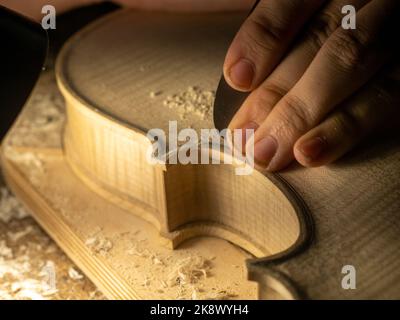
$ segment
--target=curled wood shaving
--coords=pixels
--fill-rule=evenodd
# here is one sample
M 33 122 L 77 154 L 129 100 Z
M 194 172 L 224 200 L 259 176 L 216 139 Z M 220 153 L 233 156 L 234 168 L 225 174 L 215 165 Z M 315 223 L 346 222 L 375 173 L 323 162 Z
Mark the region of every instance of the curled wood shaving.
M 176 268 L 170 274 L 166 283 L 170 286 L 174 286 L 178 285 L 181 286 L 187 284 L 191 284 L 196 283 L 203 278 L 206 278 L 211 267 L 210 265 L 210 261 L 200 256 L 196 256 L 192 257 L 188 257 L 178 262 Z
M 231 298 L 237 297 L 237 294 L 232 293 L 225 290 L 221 290 L 216 292 L 210 293 L 204 298 L 207 300 L 227 300 Z
M 71 267 L 68 270 L 68 274 L 71 279 L 76 280 L 80 280 L 84 278 L 84 276 L 78 272 L 75 268 Z

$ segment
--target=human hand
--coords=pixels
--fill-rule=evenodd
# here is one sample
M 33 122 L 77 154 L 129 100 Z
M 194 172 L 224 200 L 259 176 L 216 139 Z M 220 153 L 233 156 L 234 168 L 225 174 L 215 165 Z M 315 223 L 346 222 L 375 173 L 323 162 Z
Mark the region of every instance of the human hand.
M 400 0 L 262 0 L 240 29 L 228 51 L 224 67 L 225 78 L 233 88 L 243 91 L 253 91 L 230 123 L 230 128 L 252 128 L 256 130 L 254 138 L 255 146 L 254 156 L 257 164 L 268 171 L 281 170 L 295 159 L 305 166 L 319 166 L 333 162 L 352 148 L 363 138 L 379 129 L 400 124 L 400 64 L 396 61 L 395 53 L 398 48 L 398 33 L 400 29 Z M 357 10 L 357 30 L 344 30 L 341 26 L 342 15 L 341 10 L 344 5 L 353 5 Z

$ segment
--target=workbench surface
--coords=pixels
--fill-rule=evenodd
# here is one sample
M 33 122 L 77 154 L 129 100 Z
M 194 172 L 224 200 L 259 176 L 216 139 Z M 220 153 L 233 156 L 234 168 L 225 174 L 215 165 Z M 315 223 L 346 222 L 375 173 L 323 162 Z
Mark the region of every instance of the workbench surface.
M 5 299 L 50 299 L 54 300 L 63 299 L 105 299 L 101 292 L 84 275 L 41 228 L 6 187 L 0 177 L 0 300 Z

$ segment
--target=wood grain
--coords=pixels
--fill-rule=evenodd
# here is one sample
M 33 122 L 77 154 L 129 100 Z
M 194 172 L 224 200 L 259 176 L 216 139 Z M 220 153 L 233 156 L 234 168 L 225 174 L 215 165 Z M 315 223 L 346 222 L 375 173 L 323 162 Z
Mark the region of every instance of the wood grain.
M 239 245 L 260 258 L 290 248 L 300 237 L 300 225 L 304 226 L 302 208 L 297 205 L 295 194 L 288 198 L 280 189 L 290 192 L 282 184 L 273 183 L 256 170 L 251 176 L 236 176 L 232 165 L 182 165 L 156 166 L 147 162 L 146 153 L 151 144 L 146 135 L 147 131 L 154 128 L 168 128 L 168 120 L 180 119 L 178 110 L 165 108 L 160 99 L 149 96 L 150 88 L 168 95 L 183 91 L 188 86 L 214 88 L 219 72 L 219 67 L 230 38 L 240 20 L 241 15 L 178 15 L 146 14 L 122 11 L 101 20 L 83 31 L 66 45 L 59 57 L 57 67 L 58 84 L 66 100 L 68 119 L 64 136 L 64 148 L 66 159 L 76 174 L 95 190 L 124 207 L 134 207 L 134 212 L 155 225 L 163 236 L 171 240 L 171 248 L 190 237 L 204 235 L 216 235 Z M 210 128 L 211 118 L 193 120 L 183 118 L 178 122 L 180 127 Z M 102 46 L 112 47 L 107 52 L 107 64 L 101 63 L 106 49 Z M 142 65 L 151 65 L 147 71 L 137 74 Z M 213 48 L 213 59 L 216 63 L 210 63 L 210 48 Z M 95 69 L 90 61 L 96 61 L 101 64 Z M 119 37 L 112 37 L 110 33 L 113 28 Z M 129 59 L 129 68 L 120 66 Z M 103 83 L 106 90 L 97 90 Z M 105 41 L 109 36 L 112 43 Z M 101 52 L 102 59 L 96 55 Z M 252 212 L 250 217 L 245 212 Z
M 145 161 L 145 153 L 150 143 L 145 136 L 146 131 L 153 128 L 168 130 L 168 120 L 179 120 L 179 127 L 212 128 L 211 117 L 200 118 L 195 115 L 182 119 L 178 111 L 162 105 L 166 96 L 178 94 L 193 85 L 206 90 L 214 90 L 219 80 L 224 53 L 242 17 L 233 15 L 187 15 L 156 13 L 140 13 L 125 10 L 110 15 L 96 22 L 71 39 L 58 59 L 57 71 L 58 83 L 66 101 L 66 126 L 63 132 L 63 152 L 54 168 L 43 175 L 43 179 L 59 182 L 65 192 L 72 192 L 77 203 L 103 208 L 100 216 L 90 215 L 91 223 L 106 225 L 116 220 L 115 232 L 148 222 L 161 236 L 154 237 L 173 249 L 174 256 L 190 237 L 215 236 L 228 240 L 257 257 L 247 261 L 248 277 L 258 283 L 259 298 L 266 298 L 277 292 L 283 298 L 341 299 L 346 298 L 400 298 L 400 190 L 399 185 L 400 157 L 398 137 L 382 138 L 367 143 L 335 165 L 313 169 L 305 169 L 295 165 L 279 175 L 264 176 L 258 171 L 247 177 L 236 176 L 231 165 L 180 165 L 152 166 Z M 103 273 L 115 271 L 118 267 L 106 265 L 127 257 L 122 253 L 116 254 L 112 260 L 93 262 L 83 247 L 78 250 L 68 245 L 68 240 L 58 236 L 58 219 L 51 224 L 50 215 L 59 216 L 59 211 L 53 210 L 41 222 L 78 264 L 109 296 L 134 297 L 141 291 L 123 276 L 118 281 L 105 279 Z M 6 176 L 21 196 L 30 199 L 35 192 L 25 185 L 29 170 L 20 177 L 6 159 L 9 152 L 3 148 Z M 357 269 L 357 290 L 343 290 L 341 286 L 341 268 L 349 263 Z M 34 207 L 44 193 L 39 189 L 31 202 Z M 35 207 L 38 217 L 45 212 L 45 204 Z M 222 249 L 223 261 L 241 260 L 231 255 L 229 260 Z M 201 243 L 198 250 L 210 250 L 209 243 Z M 69 227 L 72 231 L 80 224 L 72 219 Z M 218 270 L 225 270 L 229 265 L 222 263 Z M 102 212 L 111 205 L 110 214 Z M 150 92 L 162 92 L 152 98 Z M 80 237 L 90 232 L 86 227 Z M 75 231 L 66 237 L 73 239 Z

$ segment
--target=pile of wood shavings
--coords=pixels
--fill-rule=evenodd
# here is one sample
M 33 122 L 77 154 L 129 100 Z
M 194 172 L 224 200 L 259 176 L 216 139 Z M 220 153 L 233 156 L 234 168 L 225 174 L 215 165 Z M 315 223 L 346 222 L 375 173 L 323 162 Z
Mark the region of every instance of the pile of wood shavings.
M 7 188 L 1 186 L 0 191 L 0 220 L 4 223 L 9 223 L 13 219 L 22 219 L 28 217 L 29 215 L 28 213 L 18 200 L 11 194 Z
M 167 107 L 172 109 L 176 109 L 181 119 L 182 120 L 186 120 L 189 116 L 194 115 L 199 117 L 203 120 L 207 119 L 210 115 L 212 110 L 213 103 L 215 98 L 215 92 L 203 90 L 197 87 L 190 86 L 187 90 L 179 94 L 175 94 L 166 98 L 163 103 Z
M 0 176 L 0 300 L 6 299 L 11 300 L 17 299 L 22 300 L 65 299 L 105 299 L 89 280 L 79 273 L 69 260 L 38 226 L 18 200 L 12 195 L 6 187 L 1 186 L 2 182 Z
M 125 252 L 129 255 L 139 257 L 131 267 L 136 268 L 146 265 L 154 266 L 145 268 L 148 272 L 142 274 L 142 286 L 150 290 L 154 290 L 161 295 L 165 295 L 168 297 L 173 297 L 180 300 L 187 299 L 199 300 L 203 299 L 210 300 L 225 300 L 237 297 L 237 294 L 228 288 L 211 287 L 209 281 L 213 276 L 212 271 L 215 257 L 206 258 L 200 255 L 186 255 L 184 250 L 180 252 L 180 258 L 175 258 L 171 255 L 166 255 L 151 251 L 144 247 L 141 243 L 146 241 L 142 239 L 130 246 L 130 248 Z
M 14 250 L 7 243 L 16 243 L 30 233 L 34 231 L 34 227 L 29 225 L 17 232 L 13 232 L 9 231 L 6 233 L 8 240 L 0 240 L 0 299 L 23 299 L 42 300 L 56 293 L 56 289 L 51 287 L 43 278 L 43 273 L 38 272 L 38 278 L 27 278 L 26 274 L 31 272 L 32 266 L 30 262 L 29 256 L 25 254 L 14 257 Z M 3 186 L 0 190 L 0 220 L 6 225 L 15 219 L 23 219 L 29 216 L 27 212 L 13 195 Z M 49 270 L 49 266 L 55 266 L 52 262 L 48 261 L 44 266 Z M 20 252 L 27 248 L 21 247 Z
M 63 128 L 65 120 L 64 101 L 57 87 L 53 71 L 47 71 L 40 77 L 39 82 L 27 103 L 27 107 L 22 111 L 22 115 L 14 129 L 11 137 L 9 143 L 14 146 L 28 146 L 57 147 L 61 146 L 61 132 Z
M 199 298 L 198 293 L 202 291 L 201 287 L 197 285 L 201 280 L 207 278 L 209 272 L 211 268 L 211 261 L 200 256 L 189 257 L 185 258 L 178 262 L 173 270 L 169 275 L 166 283 L 165 284 L 169 287 L 174 286 L 178 286 L 179 288 L 177 299 L 182 299 L 188 294 L 187 291 L 189 290 L 191 299 L 195 300 Z
M 38 185 L 43 174 L 46 172 L 45 167 L 43 162 L 38 155 L 32 152 L 20 152 L 16 151 L 13 147 L 6 146 L 5 154 L 8 159 L 25 167 L 30 169 L 26 171 L 29 176 L 29 180 L 31 181 L 33 185 Z
M 168 286 L 176 286 L 174 285 L 182 286 L 186 284 L 192 284 L 196 283 L 203 278 L 207 278 L 209 272 L 211 268 L 211 261 L 200 256 L 192 256 L 183 259 L 176 264 L 176 268 L 169 276 L 167 282 Z
M 212 262 L 213 258 L 209 259 L 206 259 L 200 256 L 190 256 L 179 261 L 176 265 L 172 273 L 169 274 L 167 285 L 172 286 L 176 285 L 179 286 L 178 296 L 177 299 L 182 299 L 189 294 L 192 300 L 204 299 L 209 300 L 225 300 L 236 297 L 236 294 L 229 292 L 226 290 L 219 290 L 215 292 L 205 292 L 201 285 L 198 285 L 200 281 L 208 277 L 212 268 Z

